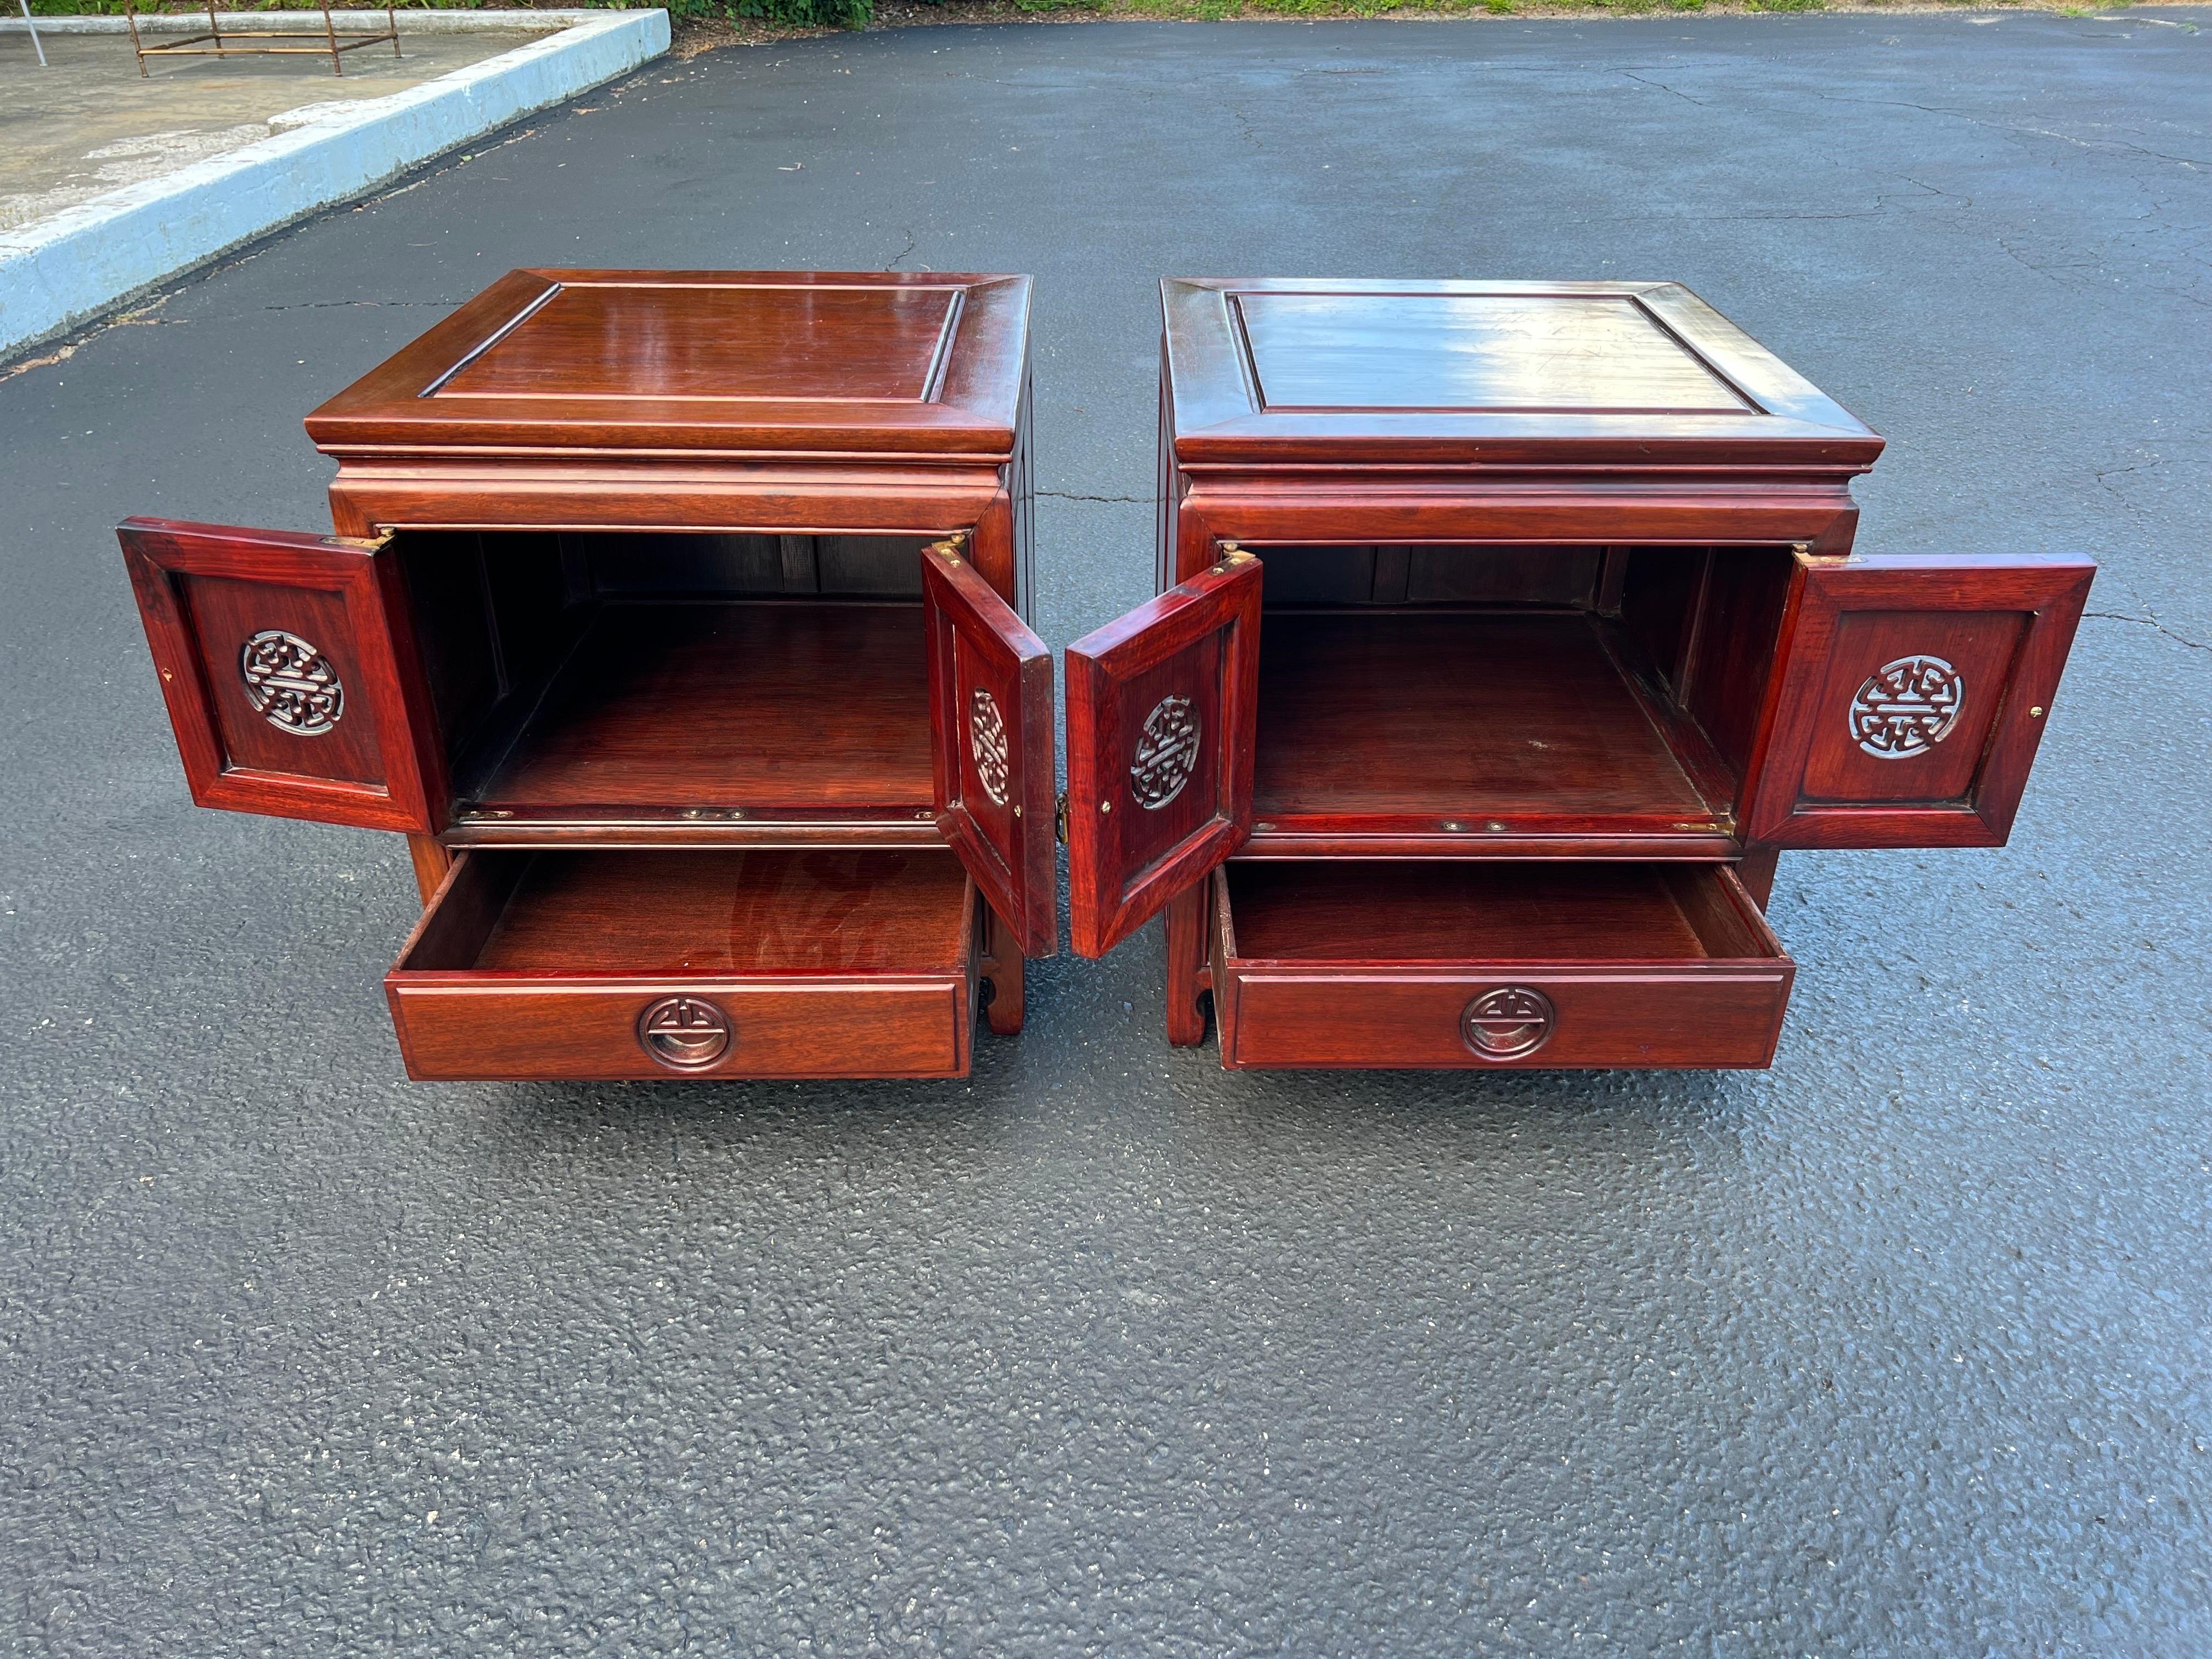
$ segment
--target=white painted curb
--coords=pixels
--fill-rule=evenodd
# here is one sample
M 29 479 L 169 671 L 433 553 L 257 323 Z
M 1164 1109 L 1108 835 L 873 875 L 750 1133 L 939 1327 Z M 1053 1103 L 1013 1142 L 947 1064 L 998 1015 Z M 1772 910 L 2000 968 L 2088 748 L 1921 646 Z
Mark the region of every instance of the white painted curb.
M 28 226 L 0 233 L 0 356 L 82 322 L 119 301 L 311 212 L 357 195 L 430 157 L 635 68 L 667 50 L 671 33 L 665 10 L 520 13 L 532 22 L 555 15 L 584 20 L 499 56 L 384 98 L 313 106 L 273 118 L 307 118 L 293 129 L 157 179 L 112 191 Z M 402 40 L 416 19 L 442 14 L 411 11 L 402 25 Z M 516 13 L 477 13 L 477 16 L 516 18 Z M 119 19 L 51 20 L 106 23 Z
M 606 19 L 611 9 L 411 9 L 404 7 L 400 25 L 403 44 L 408 35 L 452 33 L 542 33 Z M 217 12 L 217 20 L 222 28 L 294 31 L 319 35 L 325 32 L 320 10 Z M 34 20 L 40 35 L 128 33 L 129 22 L 120 15 L 40 15 Z M 138 15 L 140 33 L 193 33 L 205 31 L 207 21 L 204 7 L 198 11 Z M 332 13 L 338 33 L 382 26 L 381 10 L 346 10 Z M 0 33 L 23 33 L 29 27 L 20 15 L 0 15 Z

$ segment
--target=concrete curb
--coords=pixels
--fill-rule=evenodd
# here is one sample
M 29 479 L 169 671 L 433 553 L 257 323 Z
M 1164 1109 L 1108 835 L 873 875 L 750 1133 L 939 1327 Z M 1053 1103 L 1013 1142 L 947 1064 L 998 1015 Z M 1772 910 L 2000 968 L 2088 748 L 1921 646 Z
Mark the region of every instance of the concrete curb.
M 403 42 L 410 34 L 492 32 L 543 33 L 605 20 L 611 14 L 608 9 L 530 9 L 462 10 L 403 9 L 399 25 Z M 314 34 L 324 33 L 322 14 L 319 11 L 217 11 L 217 21 L 223 28 L 293 30 Z M 40 35 L 128 33 L 128 20 L 119 15 L 40 15 L 34 20 Z M 204 32 L 207 13 L 141 13 L 137 21 L 141 33 L 188 33 Z M 340 33 L 371 21 L 381 27 L 381 11 L 334 11 L 333 18 Z M 25 33 L 28 27 L 20 15 L 0 16 L 0 33 Z
M 0 358 L 79 324 L 131 295 L 294 220 L 356 195 L 445 150 L 626 72 L 665 52 L 671 40 L 667 14 L 655 10 L 473 14 L 481 17 L 581 20 L 499 56 L 381 99 L 316 106 L 272 118 L 272 125 L 287 125 L 289 114 L 307 118 L 289 131 L 151 180 L 107 193 L 29 226 L 0 234 Z M 402 27 L 403 40 L 416 18 L 441 15 L 411 11 Z M 52 19 L 102 25 L 122 19 Z

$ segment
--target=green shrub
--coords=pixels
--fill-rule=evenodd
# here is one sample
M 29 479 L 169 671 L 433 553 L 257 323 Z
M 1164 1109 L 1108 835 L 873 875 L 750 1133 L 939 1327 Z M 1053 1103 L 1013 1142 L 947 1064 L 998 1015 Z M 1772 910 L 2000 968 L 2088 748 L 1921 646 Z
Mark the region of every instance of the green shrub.
M 727 17 L 753 19 L 788 26 L 811 27 L 860 28 L 872 18 L 873 0 L 665 0 L 672 17 Z
M 854 27 L 864 26 L 872 15 L 874 0 L 659 0 L 675 19 L 744 17 L 802 27 Z M 125 9 L 123 0 L 30 0 L 33 15 L 121 15 Z M 319 0 L 217 0 L 218 9 L 245 11 L 319 9 Z M 482 0 L 392 0 L 400 9 L 504 9 L 483 6 Z M 384 0 L 332 0 L 337 9 L 383 9 Z M 623 4 L 628 0 L 546 0 L 547 4 Z M 1042 0 L 1036 6 L 1024 4 L 1024 9 L 1048 9 L 1066 0 Z M 180 14 L 191 8 L 173 0 L 160 9 Z M 147 0 L 139 0 L 142 13 L 157 9 Z

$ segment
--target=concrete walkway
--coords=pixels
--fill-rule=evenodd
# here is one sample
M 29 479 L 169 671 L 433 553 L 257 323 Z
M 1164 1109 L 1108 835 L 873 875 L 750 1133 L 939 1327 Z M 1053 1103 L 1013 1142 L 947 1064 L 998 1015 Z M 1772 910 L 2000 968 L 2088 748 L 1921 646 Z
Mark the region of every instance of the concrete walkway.
M 224 60 L 155 59 L 141 80 L 119 17 L 56 18 L 50 66 L 37 68 L 23 21 L 0 18 L 0 42 L 12 49 L 11 108 L 0 137 L 20 141 L 15 198 L 0 221 L 0 360 L 136 295 L 158 283 L 313 211 L 349 198 L 426 160 L 632 70 L 666 49 L 671 36 L 665 10 L 644 9 L 496 13 L 410 13 L 398 58 L 366 47 L 349 54 L 356 72 L 307 82 L 325 90 L 290 95 L 311 56 Z M 312 40 L 321 32 L 319 15 L 298 13 L 217 15 L 225 28 L 276 27 Z M 187 36 L 206 22 L 173 14 L 145 19 L 142 30 Z M 489 26 L 495 51 L 453 46 Z M 432 40 L 416 68 L 404 43 L 427 36 Z M 106 46 L 105 54 L 75 50 L 87 39 Z
M 0 384 L 0 1647 L 69 1659 L 130 1653 L 1240 1655 L 2192 1656 L 2212 1652 L 2212 43 L 2146 13 L 2118 21 L 2017 15 L 920 30 L 823 39 L 665 64 L 179 285 L 167 300 Z M 975 1076 L 957 1085 L 410 1086 L 378 986 L 416 908 L 398 839 L 191 808 L 111 530 L 130 511 L 309 529 L 329 522 L 302 413 L 514 265 L 544 264 L 1024 270 L 1036 274 L 1040 629 L 1055 647 L 1144 598 L 1151 572 L 1158 277 L 1162 272 L 1680 277 L 1892 439 L 1861 496 L 1869 549 L 2081 549 L 2106 562 L 2010 848 L 1784 858 L 1772 919 L 1800 973 L 1777 1068 L 1766 1074 L 1238 1075 L 1163 1042 L 1157 928 L 1103 961 L 1039 963 L 1021 1039 L 978 1039 Z
M 50 33 L 44 40 L 51 68 L 37 73 L 30 40 L 22 33 L 0 35 L 0 74 L 8 89 L 0 104 L 0 230 L 11 230 L 125 185 L 139 183 L 271 136 L 271 118 L 308 106 L 381 97 L 499 55 L 547 31 L 413 33 L 401 17 L 401 56 L 386 46 L 347 51 L 343 77 L 333 76 L 327 59 L 309 57 L 153 58 L 143 79 L 127 34 Z

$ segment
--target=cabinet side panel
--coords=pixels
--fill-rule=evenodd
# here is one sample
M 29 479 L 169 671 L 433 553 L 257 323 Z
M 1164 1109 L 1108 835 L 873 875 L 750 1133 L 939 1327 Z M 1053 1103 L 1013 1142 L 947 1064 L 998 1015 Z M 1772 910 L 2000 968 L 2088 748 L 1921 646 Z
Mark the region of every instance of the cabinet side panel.
M 1688 674 L 1687 710 L 1697 720 L 1739 780 L 1748 765 L 1763 695 L 1771 672 L 1793 563 L 1786 549 L 1715 549 L 1703 602 L 1705 613 L 1696 629 L 1696 659 Z
M 483 547 L 475 534 L 422 532 L 399 538 L 402 569 L 432 701 L 447 755 L 456 754 L 507 690 L 490 609 Z
M 1692 623 L 1711 555 L 1708 549 L 1639 546 L 1626 554 L 1620 612 L 1622 623 L 1643 646 L 1670 690 L 1679 696 L 1683 686 Z

